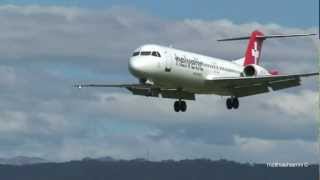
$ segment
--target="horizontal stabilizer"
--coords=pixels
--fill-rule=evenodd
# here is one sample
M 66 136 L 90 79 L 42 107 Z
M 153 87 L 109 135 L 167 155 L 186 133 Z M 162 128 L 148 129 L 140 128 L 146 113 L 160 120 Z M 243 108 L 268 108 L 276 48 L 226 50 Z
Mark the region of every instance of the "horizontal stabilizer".
M 317 35 L 314 33 L 311 33 L 307 34 L 298 34 L 282 35 L 270 35 L 256 36 L 256 38 L 263 40 L 271 38 L 279 38 L 292 37 L 309 36 Z M 245 40 L 250 39 L 251 36 L 245 36 L 243 37 L 228 38 L 216 40 L 219 41 L 228 41 Z

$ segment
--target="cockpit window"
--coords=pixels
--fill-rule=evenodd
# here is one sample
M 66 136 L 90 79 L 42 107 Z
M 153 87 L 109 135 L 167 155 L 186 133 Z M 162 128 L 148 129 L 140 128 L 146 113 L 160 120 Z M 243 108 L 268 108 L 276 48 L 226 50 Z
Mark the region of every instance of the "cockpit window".
M 159 53 L 160 52 L 157 52 L 153 51 L 152 54 L 152 56 L 161 57 Z
M 151 52 L 149 51 L 142 51 L 140 55 L 143 56 L 147 56 L 151 54 Z
M 134 52 L 132 56 L 138 56 L 139 54 L 139 52 Z

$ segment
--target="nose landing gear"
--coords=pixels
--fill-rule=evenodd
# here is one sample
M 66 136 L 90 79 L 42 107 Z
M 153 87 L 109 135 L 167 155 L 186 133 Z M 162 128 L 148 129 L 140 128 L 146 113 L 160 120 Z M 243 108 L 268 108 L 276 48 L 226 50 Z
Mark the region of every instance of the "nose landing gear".
M 229 108 L 229 110 L 233 108 L 234 109 L 238 109 L 239 105 L 239 101 L 238 98 L 234 97 L 230 97 L 232 98 L 228 98 L 226 101 L 226 106 L 228 110 Z
M 174 104 L 174 108 L 175 112 L 180 112 L 178 111 L 185 112 L 187 109 L 187 105 L 185 101 L 183 101 L 180 99 L 179 101 L 175 101 Z

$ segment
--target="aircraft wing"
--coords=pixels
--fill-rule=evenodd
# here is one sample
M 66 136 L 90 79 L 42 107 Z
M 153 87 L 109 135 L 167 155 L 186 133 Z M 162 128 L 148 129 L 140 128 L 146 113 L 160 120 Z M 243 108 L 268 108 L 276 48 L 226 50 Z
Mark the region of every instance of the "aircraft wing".
M 144 84 L 78 84 L 73 86 L 78 88 L 89 87 L 107 87 L 122 88 L 126 88 L 141 87 L 141 88 L 144 87 L 150 87 L 150 85 Z
M 213 86 L 218 87 L 227 92 L 231 95 L 238 97 L 242 97 L 269 92 L 269 88 L 275 91 L 278 90 L 292 87 L 300 85 L 300 77 L 316 76 L 320 74 L 318 73 L 295 74 L 289 75 L 274 75 L 254 77 L 241 77 L 219 78 L 215 78 L 211 80 L 207 80 L 206 83 Z
M 131 92 L 132 94 L 137 95 L 152 97 L 159 97 L 161 93 L 162 98 L 178 99 L 181 98 L 187 100 L 195 100 L 195 95 L 196 94 L 185 91 L 179 91 L 176 89 L 162 88 L 149 84 L 79 84 L 73 86 L 78 88 L 91 87 L 104 87 L 125 88 Z

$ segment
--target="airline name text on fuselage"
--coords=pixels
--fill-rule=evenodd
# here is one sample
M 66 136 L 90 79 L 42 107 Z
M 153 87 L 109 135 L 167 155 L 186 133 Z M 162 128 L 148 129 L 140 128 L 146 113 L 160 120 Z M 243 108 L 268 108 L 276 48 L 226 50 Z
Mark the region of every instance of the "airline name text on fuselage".
M 203 62 L 199 61 L 195 58 L 193 59 L 189 59 L 185 57 L 183 57 L 175 56 L 176 65 L 182 67 L 195 70 L 199 71 L 203 71 Z

